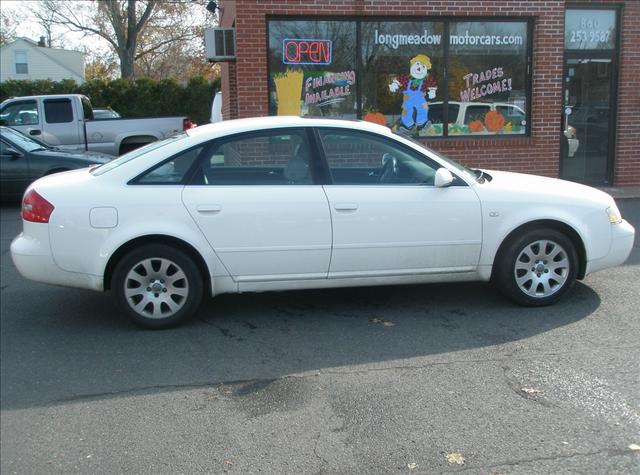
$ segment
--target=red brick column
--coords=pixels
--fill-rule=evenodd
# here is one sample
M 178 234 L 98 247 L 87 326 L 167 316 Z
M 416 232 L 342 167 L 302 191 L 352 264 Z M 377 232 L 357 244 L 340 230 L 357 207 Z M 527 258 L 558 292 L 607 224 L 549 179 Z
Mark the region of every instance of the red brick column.
M 640 185 L 640 64 L 640 1 L 628 1 L 622 11 L 621 28 L 621 47 L 618 96 L 616 156 L 614 185 L 618 186 L 629 185 Z

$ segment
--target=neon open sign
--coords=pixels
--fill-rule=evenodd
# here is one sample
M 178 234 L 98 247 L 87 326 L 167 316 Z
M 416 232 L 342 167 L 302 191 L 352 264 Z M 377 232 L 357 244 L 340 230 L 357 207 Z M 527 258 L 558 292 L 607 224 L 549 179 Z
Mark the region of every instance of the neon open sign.
M 331 40 L 312 39 L 283 39 L 283 63 L 288 64 L 295 64 L 302 65 L 306 64 L 321 65 L 329 65 L 332 61 L 332 44 Z

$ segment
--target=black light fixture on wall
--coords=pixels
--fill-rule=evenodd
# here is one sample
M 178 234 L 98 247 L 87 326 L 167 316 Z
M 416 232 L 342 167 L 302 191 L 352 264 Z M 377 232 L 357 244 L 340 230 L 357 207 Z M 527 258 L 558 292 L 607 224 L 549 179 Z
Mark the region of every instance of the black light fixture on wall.
M 214 14 L 217 8 L 218 10 L 219 8 L 217 2 L 212 0 L 211 2 L 210 0 L 206 6 L 206 8 L 210 13 Z

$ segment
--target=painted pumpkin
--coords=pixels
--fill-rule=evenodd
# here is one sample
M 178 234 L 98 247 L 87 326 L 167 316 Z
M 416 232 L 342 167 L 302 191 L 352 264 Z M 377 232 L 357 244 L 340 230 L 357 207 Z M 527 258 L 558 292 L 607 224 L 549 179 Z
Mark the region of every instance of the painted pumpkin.
M 469 130 L 472 132 L 480 132 L 485 128 L 480 120 L 474 120 L 469 123 Z
M 487 113 L 485 117 L 485 125 L 488 131 L 493 132 L 498 132 L 502 130 L 506 122 L 504 116 L 497 111 L 492 110 Z
M 382 113 L 378 112 L 369 112 L 364 116 L 363 120 L 382 125 L 386 125 L 386 122 L 385 117 Z

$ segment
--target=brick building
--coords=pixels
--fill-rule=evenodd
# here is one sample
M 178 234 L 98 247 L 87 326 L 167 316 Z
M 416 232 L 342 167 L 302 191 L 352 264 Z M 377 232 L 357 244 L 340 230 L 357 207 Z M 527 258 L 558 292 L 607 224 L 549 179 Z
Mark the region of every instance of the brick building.
M 565 1 L 445 0 L 221 0 L 221 26 L 236 29 L 236 60 L 222 63 L 223 115 L 225 119 L 282 114 L 308 115 L 371 120 L 404 130 L 428 145 L 468 165 L 556 176 L 593 185 L 640 185 L 640 130 L 638 126 L 640 111 L 640 0 Z

